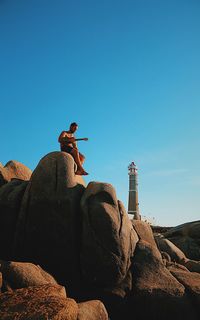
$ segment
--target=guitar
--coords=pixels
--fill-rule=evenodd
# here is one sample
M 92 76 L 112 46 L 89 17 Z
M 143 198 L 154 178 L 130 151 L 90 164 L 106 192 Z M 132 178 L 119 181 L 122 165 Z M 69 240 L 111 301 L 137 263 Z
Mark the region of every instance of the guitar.
M 75 139 L 75 141 L 82 141 L 80 140 L 88 141 L 88 138 L 77 138 L 79 139 Z

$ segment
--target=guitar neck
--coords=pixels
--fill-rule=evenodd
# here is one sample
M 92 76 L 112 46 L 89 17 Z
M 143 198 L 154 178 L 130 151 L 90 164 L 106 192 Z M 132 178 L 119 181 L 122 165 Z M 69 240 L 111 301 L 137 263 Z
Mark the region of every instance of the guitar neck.
M 80 141 L 85 139 L 83 138 L 77 138 L 79 139 L 75 139 L 75 141 Z

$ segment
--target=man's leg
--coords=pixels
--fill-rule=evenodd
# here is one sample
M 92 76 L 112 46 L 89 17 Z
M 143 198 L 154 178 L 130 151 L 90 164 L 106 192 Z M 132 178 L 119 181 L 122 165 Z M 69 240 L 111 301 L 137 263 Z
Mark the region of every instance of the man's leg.
M 81 164 L 82 165 L 85 159 L 85 156 L 83 154 L 79 152 L 79 156 Z
M 83 175 L 87 175 L 88 173 L 83 169 L 79 155 L 79 153 L 77 149 L 73 148 L 72 152 L 71 150 L 71 155 L 72 155 L 77 165 L 78 169 L 76 173 L 77 174 Z

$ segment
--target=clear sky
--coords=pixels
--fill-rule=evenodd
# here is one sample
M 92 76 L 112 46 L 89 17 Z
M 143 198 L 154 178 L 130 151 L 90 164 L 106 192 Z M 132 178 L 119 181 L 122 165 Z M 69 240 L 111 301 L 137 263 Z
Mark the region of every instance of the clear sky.
M 139 199 L 141 214 L 150 220 L 154 218 L 156 224 L 169 226 L 200 219 L 200 66 L 200 0 L 70 0 L 0 0 L 0 96 L 1 116 L 0 135 L 1 139 L 0 160 L 4 165 L 11 159 L 19 161 L 33 170 L 44 155 L 60 149 L 56 139 L 61 131 L 67 129 L 70 123 L 74 121 L 78 122 L 79 126 L 76 137 L 89 137 L 89 142 L 82 141 L 78 143 L 80 151 L 86 155 L 85 170 L 91 173 L 85 179 L 87 183 L 91 181 L 107 182 L 114 185 L 117 195 L 127 209 L 128 195 L 128 164 L 134 160 L 139 169 Z

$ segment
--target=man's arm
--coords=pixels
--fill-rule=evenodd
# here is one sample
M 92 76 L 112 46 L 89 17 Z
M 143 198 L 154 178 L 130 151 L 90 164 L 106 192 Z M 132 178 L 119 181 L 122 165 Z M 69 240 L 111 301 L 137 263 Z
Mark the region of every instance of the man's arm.
M 69 136 L 66 131 L 63 131 L 60 135 L 58 139 L 59 144 L 60 143 L 62 142 L 75 143 L 77 141 L 82 141 L 80 140 L 88 141 L 88 138 L 79 138 L 77 139 L 73 137 L 69 137 Z
M 63 131 L 60 135 L 58 139 L 58 140 L 60 143 L 63 142 L 74 143 L 75 142 L 75 138 L 74 137 L 70 137 L 68 136 L 66 131 Z

